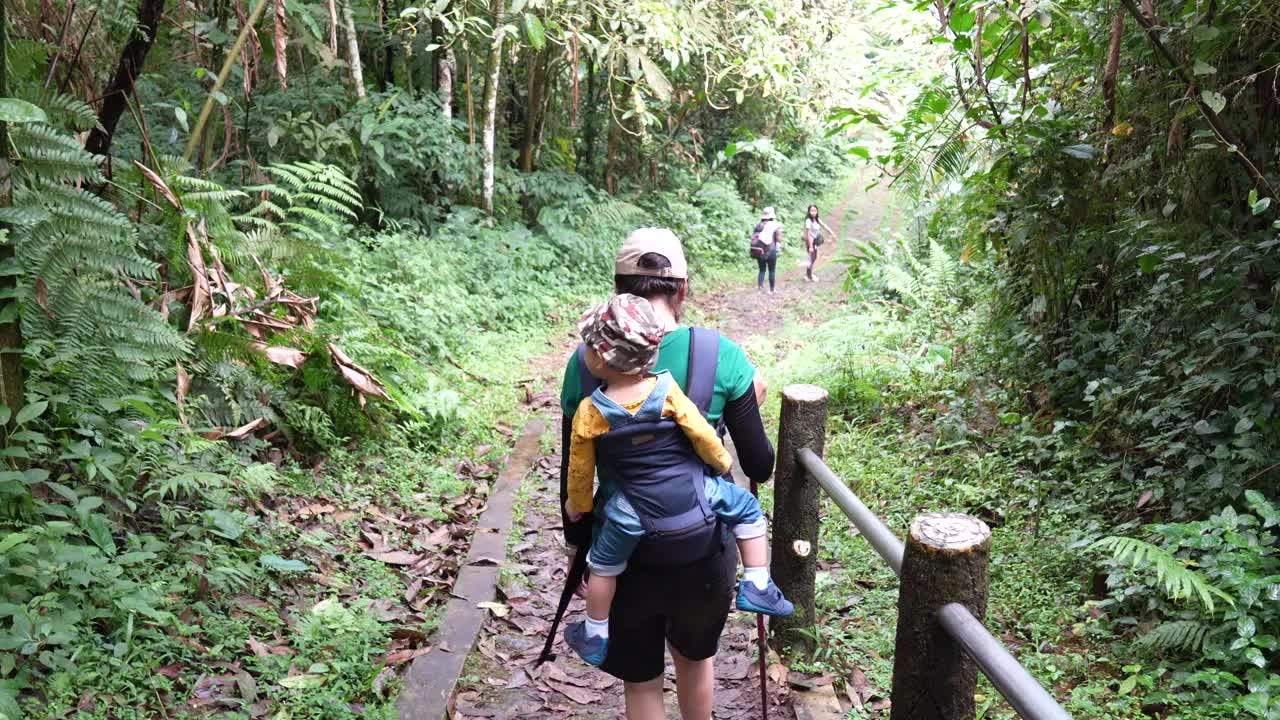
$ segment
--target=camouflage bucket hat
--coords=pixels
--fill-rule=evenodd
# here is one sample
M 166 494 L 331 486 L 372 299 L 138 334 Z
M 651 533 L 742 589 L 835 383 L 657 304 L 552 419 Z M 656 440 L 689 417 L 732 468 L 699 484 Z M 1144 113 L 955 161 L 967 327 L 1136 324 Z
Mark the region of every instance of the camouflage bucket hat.
M 623 374 L 639 374 L 651 371 L 656 366 L 659 345 L 663 336 L 663 327 L 647 300 L 631 294 L 620 294 L 584 314 L 579 323 L 579 330 L 585 344 L 599 353 L 606 365 Z

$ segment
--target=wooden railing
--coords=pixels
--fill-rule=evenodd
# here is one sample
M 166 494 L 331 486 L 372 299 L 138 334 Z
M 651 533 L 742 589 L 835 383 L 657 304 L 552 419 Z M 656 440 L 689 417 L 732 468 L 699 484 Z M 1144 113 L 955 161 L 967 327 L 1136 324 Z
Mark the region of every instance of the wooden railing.
M 797 606 L 792 617 L 775 619 L 772 625 L 773 636 L 793 645 L 807 646 L 813 641 L 820 490 L 824 491 L 900 578 L 891 708 L 891 720 L 972 720 L 976 713 L 974 696 L 979 668 L 1021 717 L 1031 720 L 1070 720 L 1068 713 L 981 624 L 986 612 L 991 531 L 980 519 L 958 513 L 941 512 L 918 515 L 911 524 L 905 545 L 822 460 L 827 412 L 827 391 L 812 385 L 790 385 L 783 391 L 775 481 L 772 574 L 780 588 Z

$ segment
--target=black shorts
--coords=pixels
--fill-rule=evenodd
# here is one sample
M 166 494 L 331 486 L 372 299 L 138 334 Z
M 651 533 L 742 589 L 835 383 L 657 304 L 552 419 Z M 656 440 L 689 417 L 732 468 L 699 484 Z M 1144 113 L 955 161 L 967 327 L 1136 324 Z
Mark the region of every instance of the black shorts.
M 726 623 L 737 576 L 738 554 L 736 546 L 727 533 L 722 551 L 706 559 L 687 566 L 668 569 L 630 568 L 620 576 L 610 613 L 608 653 L 600 669 L 625 682 L 647 682 L 664 674 L 666 646 L 668 642 L 688 660 L 703 660 L 716 656 L 720 636 Z

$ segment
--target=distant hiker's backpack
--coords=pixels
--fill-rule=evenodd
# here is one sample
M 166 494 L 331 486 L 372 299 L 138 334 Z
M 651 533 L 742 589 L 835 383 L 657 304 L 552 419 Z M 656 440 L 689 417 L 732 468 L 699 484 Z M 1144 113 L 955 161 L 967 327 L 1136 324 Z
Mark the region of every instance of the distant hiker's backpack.
M 750 256 L 760 258 L 767 256 L 770 249 L 771 243 L 765 242 L 761 235 L 761 233 L 765 226 L 765 223 L 759 223 L 755 228 L 750 239 Z

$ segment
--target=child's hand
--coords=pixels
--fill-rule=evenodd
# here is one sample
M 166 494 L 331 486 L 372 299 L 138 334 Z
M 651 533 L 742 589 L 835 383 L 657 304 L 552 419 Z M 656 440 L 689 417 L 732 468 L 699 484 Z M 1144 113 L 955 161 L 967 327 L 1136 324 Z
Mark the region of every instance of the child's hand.
M 572 508 L 569 500 L 566 500 L 564 508 L 567 518 L 572 522 L 577 522 L 581 520 L 585 513 L 576 511 Z

